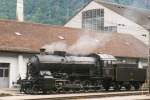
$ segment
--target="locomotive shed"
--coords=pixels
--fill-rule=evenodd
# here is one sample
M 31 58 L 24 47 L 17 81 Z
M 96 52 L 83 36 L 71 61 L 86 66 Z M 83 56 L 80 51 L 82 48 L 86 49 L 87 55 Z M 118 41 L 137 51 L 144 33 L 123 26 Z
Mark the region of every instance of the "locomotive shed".
M 128 91 L 116 92 L 112 91 L 110 92 L 106 92 L 102 91 L 104 92 L 99 92 L 83 93 L 78 93 L 62 94 L 58 94 L 42 95 L 28 95 L 12 96 L 0 97 L 0 100 L 78 100 L 82 99 L 80 100 L 84 99 L 82 100 L 86 99 L 84 100 L 89 99 L 93 99 L 95 98 L 100 99 L 104 98 L 104 99 L 109 97 L 110 98 L 116 97 L 120 96 L 118 97 L 131 96 L 140 96 L 142 97 L 138 100 L 143 100 L 143 98 L 147 100 L 148 100 L 149 97 L 145 95 L 149 94 L 148 93 L 148 91 Z
M 22 22 L 24 23 L 13 21 L 0 21 L 0 27 L 2 27 L 0 31 L 1 35 L 0 43 L 5 44 L 1 46 L 0 45 L 0 50 L 5 55 L 3 55 L 1 60 L 0 61 L 2 63 L 8 63 L 6 64 L 1 64 L 5 67 L 10 68 L 9 79 L 10 79 L 7 86 L 11 88 L 16 86 L 12 83 L 17 81 L 17 78 L 20 73 L 21 77 L 25 77 L 26 73 L 26 68 L 27 62 L 30 57 L 35 54 L 39 54 L 39 49 L 43 46 L 47 44 L 50 44 L 54 42 L 62 41 L 62 39 L 66 41 L 68 45 L 70 45 L 77 41 L 79 37 L 82 33 L 84 35 L 88 34 L 90 36 L 94 37 L 98 37 L 98 39 L 101 39 L 101 36 L 105 34 L 83 32 L 83 30 L 71 28 L 66 28 L 58 26 L 52 26 L 37 24 Z M 147 54 L 147 49 L 146 45 L 134 37 L 126 34 L 113 33 L 108 35 L 104 35 L 107 37 L 108 36 L 110 40 L 108 41 L 102 41 L 107 43 L 104 44 L 106 45 L 101 46 L 94 51 L 96 53 L 102 52 L 103 53 L 110 54 L 114 56 L 121 62 L 125 61 L 124 60 L 136 63 L 139 61 L 138 64 L 141 64 L 141 59 L 143 61 Z M 43 95 L 39 96 L 35 95 L 31 96 L 32 95 L 29 95 L 25 96 L 16 96 L 18 97 L 12 96 L 7 98 L 7 97 L 0 98 L 1 99 L 6 100 L 10 99 L 12 100 L 14 97 L 14 100 L 19 99 L 23 99 L 28 98 L 32 99 L 36 98 L 36 99 L 41 97 L 46 99 L 52 97 L 52 95 Z M 64 38 L 64 39 L 61 37 L 57 37 L 61 34 Z M 53 96 L 58 98 L 58 95 Z M 20 33 L 20 35 L 16 35 L 19 33 Z M 19 32 L 16 34 L 15 32 Z M 92 35 L 94 34 L 95 36 Z
M 142 26 L 142 24 L 146 24 L 147 20 L 141 20 L 138 22 L 128 16 L 123 16 L 122 12 L 124 11 L 125 6 L 104 3 L 97 0 L 93 0 L 88 3 L 71 19 L 63 26 L 36 24 L 28 22 L 21 22 L 24 20 L 18 17 L 18 21 L 0 20 L 0 53 L 2 53 L 0 56 L 0 88 L 18 88 L 20 93 L 8 96 L 4 95 L 0 95 L 0 100 L 76 100 L 100 98 L 104 99 L 108 97 L 112 97 L 135 96 L 145 96 L 148 94 L 146 81 L 146 74 L 147 76 L 146 68 L 148 68 L 147 59 L 147 39 L 146 35 L 149 33 Z M 139 19 L 149 16 L 149 12 L 145 12 L 139 13 L 136 9 L 128 8 Z M 23 11 L 23 0 L 20 1 L 20 15 Z M 105 19 L 109 20 L 109 16 L 114 24 L 115 21 L 116 25 L 109 24 Z M 97 21 L 101 22 L 94 26 L 93 19 L 95 16 Z M 137 28 L 132 31 L 130 24 Z M 79 24 L 74 24 L 73 20 L 77 21 L 79 19 Z M 89 18 L 91 22 L 92 27 L 88 26 Z M 89 27 L 92 31 L 87 31 Z M 149 97 L 144 97 L 144 99 L 149 99 Z M 44 52 L 40 52 L 44 48 Z M 121 29 L 125 27 L 128 29 Z

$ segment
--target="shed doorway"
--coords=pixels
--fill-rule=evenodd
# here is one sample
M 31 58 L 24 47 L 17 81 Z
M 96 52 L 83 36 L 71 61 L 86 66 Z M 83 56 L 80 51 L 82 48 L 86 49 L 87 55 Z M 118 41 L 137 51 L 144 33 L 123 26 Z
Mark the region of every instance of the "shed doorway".
M 0 63 L 0 88 L 9 88 L 9 63 Z

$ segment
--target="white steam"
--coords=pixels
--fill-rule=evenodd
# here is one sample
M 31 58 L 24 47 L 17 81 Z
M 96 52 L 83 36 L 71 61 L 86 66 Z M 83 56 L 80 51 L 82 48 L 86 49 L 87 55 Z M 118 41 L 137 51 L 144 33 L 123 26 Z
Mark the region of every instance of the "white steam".
M 111 35 L 109 34 L 101 34 L 97 35 L 85 35 L 78 37 L 80 38 L 76 40 L 78 41 L 75 41 L 72 45 L 68 45 L 64 42 L 56 42 L 49 44 L 46 45 L 41 48 L 45 48 L 47 52 L 61 51 L 65 51 L 72 54 L 83 54 L 81 55 L 89 54 L 95 52 L 95 50 L 96 50 L 104 45 L 105 45 L 106 42 L 110 40 Z
M 64 42 L 55 42 L 53 43 L 42 46 L 44 47 L 41 47 L 46 49 L 46 52 L 61 51 L 66 51 L 67 49 L 67 44 Z
M 89 35 L 86 35 L 82 36 L 72 45 L 68 48 L 68 52 L 70 53 L 81 54 L 88 54 L 92 52 L 93 51 L 98 48 L 99 42 L 99 40 L 93 37 L 90 37 Z

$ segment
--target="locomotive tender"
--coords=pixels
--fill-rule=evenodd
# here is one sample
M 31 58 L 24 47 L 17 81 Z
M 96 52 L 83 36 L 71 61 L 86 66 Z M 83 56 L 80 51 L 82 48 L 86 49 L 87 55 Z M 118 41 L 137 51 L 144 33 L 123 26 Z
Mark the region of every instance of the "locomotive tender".
M 99 90 L 103 88 L 107 91 L 108 91 L 110 87 L 114 87 L 115 90 L 120 90 L 122 86 L 126 88 L 126 90 L 130 90 L 132 85 L 137 90 L 139 89 L 141 85 L 145 82 L 146 78 L 146 69 L 139 69 L 137 64 L 114 64 L 115 60 L 117 60 L 113 56 L 105 54 L 99 54 L 79 55 L 75 55 L 67 54 L 66 52 L 62 51 L 56 51 L 52 54 L 44 52 L 43 51 L 40 55 L 36 55 L 30 58 L 27 67 L 27 74 L 26 79 L 21 80 L 21 87 L 20 91 L 26 93 L 31 93 L 29 94 L 42 92 L 45 93 L 49 92 L 72 91 L 84 91 L 95 90 Z

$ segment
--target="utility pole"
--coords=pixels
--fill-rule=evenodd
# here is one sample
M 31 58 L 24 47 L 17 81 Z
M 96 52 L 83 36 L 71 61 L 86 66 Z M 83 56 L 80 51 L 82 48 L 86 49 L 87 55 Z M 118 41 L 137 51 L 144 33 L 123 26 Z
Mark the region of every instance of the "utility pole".
M 17 21 L 23 22 L 24 20 L 24 5 L 23 0 L 17 0 L 16 9 L 16 15 Z
M 148 77 L 148 85 L 149 95 L 150 93 L 150 26 L 149 29 L 147 29 L 149 33 L 148 36 L 149 37 L 148 40 L 148 75 L 147 73 Z
M 148 32 L 148 85 L 149 95 L 150 93 L 150 16 L 148 16 L 149 22 L 147 26 L 146 25 Z
M 147 75 L 148 89 L 150 95 L 150 16 L 147 16 L 148 20 L 149 20 L 147 24 L 142 26 L 148 31 L 148 62 Z

